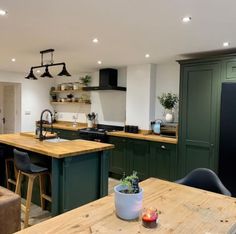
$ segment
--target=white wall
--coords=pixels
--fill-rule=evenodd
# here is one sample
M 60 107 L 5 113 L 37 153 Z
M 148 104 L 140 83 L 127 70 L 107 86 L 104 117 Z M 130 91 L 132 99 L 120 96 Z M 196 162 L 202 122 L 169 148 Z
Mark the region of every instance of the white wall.
M 11 72 L 6 72 L 0 71 L 0 82 L 17 83 L 21 84 L 21 131 L 33 131 L 35 128 L 35 121 L 39 119 L 42 110 L 47 108 L 52 109 L 50 104 L 49 91 L 53 83 L 53 79 L 26 80 L 23 74 Z M 26 114 L 29 113 L 29 115 Z
M 103 91 L 92 91 L 91 94 L 91 103 L 92 101 L 91 110 L 92 111 L 98 114 L 98 123 L 103 124 L 113 125 L 124 126 L 126 109 L 126 92 L 124 91 L 109 90 L 105 90 Z M 122 68 L 118 69 L 118 86 L 125 87 L 126 87 L 126 68 Z M 93 72 L 93 78 L 91 86 L 97 86 L 99 82 L 99 72 L 95 72 L 94 74 Z
M 156 99 L 155 110 L 155 119 L 163 119 L 163 113 L 164 110 L 159 101 L 157 98 L 159 96 L 163 93 L 171 92 L 177 94 L 179 97 L 179 83 L 180 71 L 180 67 L 178 63 L 174 61 L 172 61 L 172 62 L 160 64 L 157 65 L 156 82 L 156 94 L 155 101 Z M 178 121 L 178 105 L 175 111 L 175 121 Z
M 150 121 L 154 116 L 155 105 L 153 96 L 155 96 L 155 82 L 156 66 L 152 64 L 146 64 L 142 65 L 129 66 L 127 69 L 127 90 L 126 113 L 126 125 L 138 125 L 139 128 L 146 130 L 150 129 Z

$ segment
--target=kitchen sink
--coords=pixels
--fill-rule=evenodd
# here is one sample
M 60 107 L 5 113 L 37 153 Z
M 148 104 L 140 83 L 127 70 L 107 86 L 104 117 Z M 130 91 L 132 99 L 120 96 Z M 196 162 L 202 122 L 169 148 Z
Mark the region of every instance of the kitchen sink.
M 58 143 L 61 142 L 68 141 L 70 140 L 59 138 L 51 138 L 53 139 L 49 139 L 43 140 L 46 142 Z

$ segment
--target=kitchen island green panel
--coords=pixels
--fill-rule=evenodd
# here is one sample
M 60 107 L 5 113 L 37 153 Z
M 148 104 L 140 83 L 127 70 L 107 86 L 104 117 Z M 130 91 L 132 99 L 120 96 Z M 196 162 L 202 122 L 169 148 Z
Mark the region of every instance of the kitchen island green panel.
M 77 156 L 69 157 L 61 159 L 52 158 L 52 198 L 53 202 L 52 209 L 52 214 L 55 215 L 62 213 L 107 195 L 108 193 L 108 151 L 98 152 Z
M 51 210 L 53 216 L 60 214 L 100 198 L 108 194 L 108 172 L 110 151 L 100 151 L 59 158 L 51 157 L 30 151 L 22 150 L 29 153 L 32 163 L 46 167 L 50 170 L 52 180 L 50 183 L 50 178 L 46 178 L 46 184 L 47 194 L 52 196 L 52 204 L 47 204 L 47 209 Z M 32 198 L 32 202 L 40 206 L 39 187 L 38 179 L 36 179 L 34 184 Z M 22 197 L 26 198 L 27 184 L 26 176 L 22 181 L 21 193 Z M 0 144 L 5 148 L 5 152 L 8 152 L 8 157 L 13 157 L 13 147 L 8 145 Z M 4 174 L 1 170 L 0 176 L 4 176 Z M 17 149 L 21 150 L 23 149 L 19 148 Z

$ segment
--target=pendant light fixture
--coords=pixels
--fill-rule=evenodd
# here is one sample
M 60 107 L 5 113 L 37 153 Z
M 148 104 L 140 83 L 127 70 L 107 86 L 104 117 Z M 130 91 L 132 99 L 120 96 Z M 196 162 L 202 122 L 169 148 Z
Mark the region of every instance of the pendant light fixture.
M 57 75 L 60 76 L 71 76 L 69 72 L 66 69 L 66 64 L 64 62 L 58 63 L 54 63 L 53 60 L 53 55 L 54 49 L 46 49 L 48 50 L 40 51 L 41 55 L 41 65 L 39 66 L 35 66 L 31 67 L 30 72 L 25 78 L 26 79 L 37 80 L 37 76 L 36 78 L 33 72 L 33 69 L 37 69 L 40 68 L 45 67 L 45 72 L 40 76 L 44 78 L 46 78 L 44 77 L 53 78 L 49 71 L 49 67 L 54 66 L 63 66 L 62 71 Z M 51 58 L 49 63 L 44 63 L 44 57 L 43 57 L 45 53 L 49 53 L 51 54 Z

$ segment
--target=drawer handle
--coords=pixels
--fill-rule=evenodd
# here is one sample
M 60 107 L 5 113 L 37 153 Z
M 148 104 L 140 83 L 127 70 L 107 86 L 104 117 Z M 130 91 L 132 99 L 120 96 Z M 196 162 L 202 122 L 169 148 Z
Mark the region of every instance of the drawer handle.
M 162 144 L 161 149 L 165 149 L 167 148 L 163 145 Z

